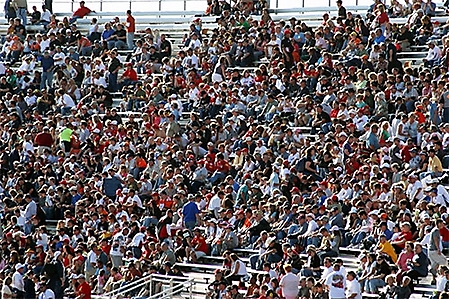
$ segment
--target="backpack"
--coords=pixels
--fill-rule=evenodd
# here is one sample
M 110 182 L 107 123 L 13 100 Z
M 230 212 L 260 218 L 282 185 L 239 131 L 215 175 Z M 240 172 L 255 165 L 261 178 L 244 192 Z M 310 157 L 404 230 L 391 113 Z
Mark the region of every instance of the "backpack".
M 305 167 L 306 157 L 301 157 L 303 158 L 299 159 L 295 166 L 295 168 L 297 172 L 303 172 L 305 171 Z

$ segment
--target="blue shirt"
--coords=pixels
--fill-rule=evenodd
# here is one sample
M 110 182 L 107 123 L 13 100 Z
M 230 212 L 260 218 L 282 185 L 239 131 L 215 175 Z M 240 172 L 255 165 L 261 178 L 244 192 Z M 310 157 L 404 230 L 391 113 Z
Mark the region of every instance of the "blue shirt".
M 116 32 L 112 29 L 108 30 L 104 30 L 102 33 L 102 39 L 105 40 L 114 34 Z
M 43 70 L 43 72 L 47 72 L 48 70 L 54 66 L 54 61 L 52 57 L 51 56 L 45 57 L 45 54 L 41 59 L 41 63 Z
M 184 205 L 182 212 L 184 216 L 184 222 L 195 222 L 196 220 L 196 215 L 200 213 L 200 212 L 196 203 L 191 201 Z
M 388 229 L 387 229 L 382 233 L 386 236 L 387 240 L 390 240 L 393 234 L 393 232 Z
M 379 44 L 385 41 L 385 36 L 383 35 L 381 35 L 379 36 L 375 38 L 374 37 L 373 43 L 375 44 Z
M 72 196 L 71 203 L 74 207 L 75 206 L 78 200 L 79 201 L 81 199 L 81 195 L 77 193 L 76 195 Z
M 373 133 L 371 131 L 367 141 L 367 147 L 373 146 L 375 150 L 379 149 L 380 146 L 379 143 L 377 136 Z

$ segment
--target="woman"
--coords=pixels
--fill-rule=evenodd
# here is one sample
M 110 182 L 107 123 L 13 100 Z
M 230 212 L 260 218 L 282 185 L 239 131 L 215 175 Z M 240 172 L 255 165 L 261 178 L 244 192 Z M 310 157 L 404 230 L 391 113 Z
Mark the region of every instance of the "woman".
M 414 254 L 414 244 L 411 242 L 407 241 L 405 246 L 405 250 L 400 253 L 398 258 L 396 264 L 397 265 L 399 270 L 397 274 L 398 280 L 399 282 L 402 275 L 403 273 L 409 271 L 408 262 L 413 258 Z
M 232 261 L 231 267 L 230 274 L 225 277 L 227 281 L 228 281 L 231 285 L 233 281 L 239 281 L 243 278 L 247 276 L 247 271 L 246 266 L 239 258 L 235 253 L 230 254 L 231 263 Z
M 314 161 L 314 157 L 316 153 L 316 151 L 314 147 L 310 147 L 306 149 L 305 155 L 306 155 L 304 163 L 304 169 L 303 171 L 305 176 L 312 175 L 315 180 L 322 181 L 322 179 L 318 174 L 317 168 L 315 163 Z M 297 162 L 300 163 L 301 161 Z
M 222 82 L 225 78 L 226 71 L 227 61 L 225 56 L 223 56 L 219 58 L 218 62 L 215 66 L 214 71 L 212 75 L 212 81 L 215 82 Z

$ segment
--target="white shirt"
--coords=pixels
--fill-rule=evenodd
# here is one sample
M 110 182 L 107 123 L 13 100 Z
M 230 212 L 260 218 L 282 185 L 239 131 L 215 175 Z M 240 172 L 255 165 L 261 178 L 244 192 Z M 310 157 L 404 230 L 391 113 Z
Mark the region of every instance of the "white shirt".
M 425 59 L 428 61 L 433 61 L 438 59 L 441 58 L 442 54 L 442 53 L 439 47 L 435 45 L 433 49 L 429 48 L 428 53 Z
M 360 116 L 362 117 L 357 116 L 354 118 L 354 122 L 356 126 L 358 131 L 363 132 L 364 130 L 364 126 L 368 121 L 368 117 L 365 115 Z
M 59 104 L 66 108 L 70 108 L 75 106 L 75 104 L 73 100 L 68 94 L 64 94 L 60 99 L 61 102 Z
M 65 55 L 62 51 L 61 53 L 55 53 L 53 57 L 54 61 L 54 64 L 57 66 L 61 66 L 65 64 L 64 59 L 65 59 Z M 61 59 L 57 61 L 56 61 L 57 59 Z
M 40 44 L 39 43 L 40 51 L 42 52 L 50 47 L 50 40 L 48 39 L 46 40 L 42 40 Z
M 143 209 L 142 201 L 141 200 L 138 195 L 135 195 L 131 198 L 132 197 L 128 198 L 127 204 L 128 203 L 137 203 L 137 205 L 138 207 Z
M 133 238 L 131 244 L 131 246 L 138 247 L 140 246 L 141 242 L 144 242 L 145 236 L 143 233 L 140 232 L 136 234 Z
M 190 68 L 198 68 L 198 58 L 197 56 L 193 54 L 192 56 L 186 56 L 183 61 L 182 64 L 184 66 Z
M 192 39 L 189 44 L 189 48 L 193 49 L 193 50 L 198 47 L 201 47 L 201 43 L 198 39 L 194 40 Z
M 416 195 L 416 199 L 419 200 L 423 198 L 424 196 L 422 188 L 422 183 L 418 180 L 413 184 L 409 184 L 407 188 L 406 193 L 407 197 L 411 200 L 414 200 Z M 417 191 L 420 190 L 419 192 Z
M 51 20 L 51 13 L 47 8 L 46 10 L 42 12 L 41 16 L 41 20 L 43 21 L 50 22 Z
M 24 292 L 24 283 L 22 274 L 21 274 L 17 271 L 15 272 L 14 273 L 12 279 L 12 287 Z
M 289 272 L 281 278 L 280 283 L 283 295 L 287 297 L 292 297 L 296 296 L 298 292 L 299 282 L 299 278 L 295 275 L 293 273 Z
M 445 276 L 438 276 L 436 279 L 436 291 L 439 292 L 443 292 L 445 291 L 445 287 L 448 280 L 447 279 Z
M 40 293 L 38 298 L 41 299 L 55 299 L 55 295 L 53 291 L 52 290 L 47 288 L 44 292 Z
M 33 106 L 36 102 L 37 101 L 37 97 L 34 95 L 30 96 L 26 96 L 25 99 L 25 100 L 28 106 Z
M 94 85 L 106 87 L 104 88 L 107 88 L 107 83 L 105 79 L 105 78 L 100 76 L 98 79 L 94 78 L 93 81 Z
M 346 294 L 348 299 L 352 294 L 358 294 L 354 297 L 352 298 L 357 299 L 362 299 L 361 292 L 361 290 L 360 283 L 355 279 L 351 281 L 347 281 L 347 289 Z
M 326 278 L 325 283 L 329 288 L 329 298 L 346 298 L 345 290 L 346 284 L 346 280 L 344 276 L 342 275 L 340 271 L 332 271 Z
M 220 208 L 221 202 L 221 198 L 216 195 L 210 199 L 208 210 L 209 208 L 209 211 L 213 211 Z

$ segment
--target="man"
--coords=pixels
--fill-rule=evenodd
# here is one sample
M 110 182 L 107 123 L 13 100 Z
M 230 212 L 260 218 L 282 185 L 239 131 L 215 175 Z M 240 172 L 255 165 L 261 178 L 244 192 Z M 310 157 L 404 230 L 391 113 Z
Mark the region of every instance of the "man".
M 346 279 L 342 274 L 340 271 L 340 264 L 336 263 L 333 266 L 333 272 L 330 273 L 325 279 L 325 284 L 329 289 L 329 297 L 333 299 L 342 299 L 346 298 L 345 290 L 346 284 Z
M 286 274 L 281 278 L 280 283 L 279 282 L 282 292 L 283 296 L 284 294 L 285 299 L 292 299 L 296 298 L 297 294 L 298 294 L 299 278 L 298 276 L 292 273 L 292 266 L 288 264 L 284 265 L 284 267 Z
M 42 73 L 42 77 L 40 87 L 40 89 L 48 88 L 52 88 L 53 72 L 53 68 L 54 70 L 55 63 L 48 50 L 45 50 L 44 53 L 43 57 L 41 59 Z
M 27 1 L 25 0 L 14 0 L 9 4 L 15 9 L 17 18 L 18 18 L 21 20 L 21 24 L 24 26 L 28 25 L 27 24 Z
M 31 195 L 27 194 L 26 196 L 25 194 L 25 200 L 27 204 L 27 205 L 24 212 L 25 222 L 25 234 L 29 235 L 32 231 L 32 226 L 33 228 L 32 222 L 31 220 L 33 216 L 36 216 L 37 212 L 37 206 L 33 199 L 32 200 Z
M 434 65 L 438 65 L 442 56 L 442 54 L 441 49 L 437 46 L 435 45 L 435 41 L 431 40 L 427 42 L 429 49 L 427 55 L 423 60 L 425 68 L 426 67 L 430 67 L 431 69 Z
M 191 230 L 198 224 L 196 223 L 200 224 L 201 219 L 200 218 L 200 209 L 199 211 L 198 206 L 195 202 L 195 197 L 191 194 L 188 196 L 189 202 L 184 205 L 182 212 L 182 218 L 184 226 L 188 229 Z
M 231 297 L 229 298 L 236 299 L 243 299 L 245 298 L 244 295 L 239 293 L 239 287 L 236 285 L 232 285 L 231 289 L 230 290 Z
M 191 242 L 192 247 L 186 249 L 187 256 L 190 256 L 192 262 L 196 263 L 198 259 L 207 255 L 208 253 L 208 244 L 206 243 L 206 239 L 202 236 L 199 228 L 195 228 L 193 231 L 194 233 L 194 237 Z
M 40 292 L 38 299 L 55 299 L 55 295 L 53 291 L 49 288 L 48 287 L 48 281 L 46 280 L 41 280 L 39 284 Z
M 372 126 L 371 124 L 370 132 L 368 133 L 368 137 L 366 141 L 366 147 L 373 152 L 377 151 L 380 147 L 379 140 L 377 136 L 378 131 L 379 127 L 377 124 L 373 124 Z
M 341 0 L 337 0 L 336 2 L 338 9 L 338 17 L 343 18 L 341 19 L 346 19 L 347 15 L 346 12 L 346 8 L 342 5 L 342 1 Z
M 24 298 L 25 291 L 24 286 L 23 273 L 24 275 L 24 265 L 20 263 L 19 263 L 15 265 L 15 271 L 12 277 L 12 285 L 11 285 L 16 294 L 15 298 L 20 299 Z
M 391 274 L 391 269 L 387 262 L 386 262 L 384 257 L 383 255 L 379 255 L 376 260 L 375 266 L 373 268 L 366 278 L 365 285 L 365 290 L 366 290 L 370 293 L 377 294 L 378 292 L 378 288 L 385 286 L 385 277 L 390 274 Z
M 77 298 L 82 299 L 91 299 L 91 288 L 89 284 L 90 283 L 87 283 L 85 276 L 82 274 L 81 274 L 77 276 L 77 280 L 79 284 L 77 290 Z
M 131 13 L 131 10 L 127 10 L 126 15 L 127 15 L 125 27 L 126 27 L 127 34 L 126 36 L 127 46 L 129 50 L 135 49 L 134 48 L 134 42 L 135 24 L 135 20 Z
M 117 81 L 118 75 L 118 73 L 121 67 L 121 63 L 119 59 L 117 57 L 117 52 L 113 50 L 113 51 L 110 52 L 110 60 L 108 69 L 109 73 L 109 91 L 112 92 L 116 92 L 118 89 Z
M 357 276 L 355 272 L 353 271 L 349 271 L 347 275 L 347 281 L 346 298 L 351 299 L 362 299 L 361 290 L 360 284 L 356 278 Z
M 445 225 L 442 219 L 437 219 L 435 222 L 435 226 L 430 233 L 430 237 L 428 251 L 428 255 L 431 265 L 430 271 L 433 277 L 433 282 L 432 284 L 436 282 L 437 270 L 439 266 L 447 266 L 448 262 L 446 257 L 442 253 L 443 248 L 441 238 L 440 231 Z
M 81 1 L 80 3 L 80 7 L 75 11 L 69 21 L 71 23 L 69 24 L 75 23 L 78 18 L 83 18 L 90 13 L 95 11 L 90 10 L 90 9 L 85 6 L 85 1 Z

